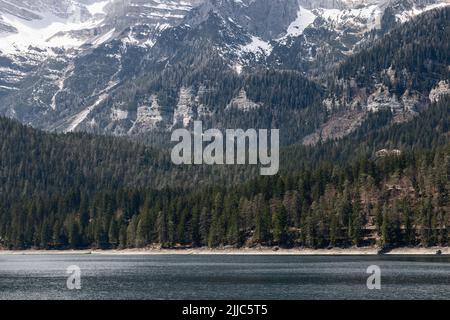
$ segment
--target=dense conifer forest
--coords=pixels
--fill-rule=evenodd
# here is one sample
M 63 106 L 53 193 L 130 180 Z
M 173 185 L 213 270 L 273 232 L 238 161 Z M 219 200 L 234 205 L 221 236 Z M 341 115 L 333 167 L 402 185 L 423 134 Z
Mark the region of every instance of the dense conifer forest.
M 200 34 L 180 44 L 173 42 L 174 30 L 168 29 L 155 50 L 163 55 L 174 50 L 181 53 L 164 72 L 159 72 L 165 62 L 156 55 L 140 66 L 144 76 L 132 78 L 105 101 L 135 108 L 139 97 L 156 91 L 160 105 L 177 106 L 179 88 L 190 86 L 199 90 L 206 78 L 212 88 L 199 98 L 204 106 L 216 106 L 212 116 L 204 118 L 205 127 L 228 128 L 281 128 L 280 173 L 272 177 L 260 177 L 258 166 L 174 166 L 170 160 L 169 131 L 128 138 L 79 133 L 61 134 L 40 131 L 6 118 L 0 118 L 0 248 L 17 249 L 121 248 L 168 247 L 235 247 L 268 246 L 321 248 L 360 246 L 378 246 L 382 248 L 401 246 L 449 246 L 450 223 L 450 98 L 447 94 L 450 77 L 450 8 L 428 12 L 383 35 L 372 34 L 375 42 L 350 56 L 342 63 L 319 76 L 309 77 L 300 71 L 256 67 L 239 75 L 212 50 L 210 38 Z M 304 146 L 301 141 L 341 112 L 354 113 L 362 112 L 359 103 L 380 89 L 388 94 L 378 96 L 377 112 L 367 111 L 361 125 L 344 138 L 337 140 L 320 139 L 316 145 Z M 230 103 L 243 89 L 250 102 L 260 107 L 250 110 L 229 108 Z M 397 121 L 398 112 L 408 113 L 407 104 L 400 105 L 400 99 L 414 102 L 406 121 Z M 439 83 L 443 92 L 431 100 L 430 93 Z M 397 111 L 389 107 L 389 101 L 397 102 Z
M 165 247 L 182 246 L 298 246 L 315 248 L 377 245 L 386 247 L 448 245 L 450 170 L 449 116 L 450 102 L 448 98 L 432 106 L 419 117 L 408 123 L 391 125 L 389 112 L 375 114 L 354 134 L 339 142 L 327 142 L 314 147 L 297 146 L 287 147 L 281 153 L 281 173 L 273 177 L 257 177 L 257 169 L 243 166 L 238 169 L 194 167 L 183 169 L 172 166 L 167 152 L 121 138 L 101 137 L 79 134 L 60 135 L 41 132 L 7 119 L 0 119 L 1 152 L 0 157 L 0 245 L 5 248 L 19 249 L 32 248 L 124 248 L 160 245 Z M 178 185 L 172 183 L 181 179 L 186 183 Z
M 394 29 L 371 46 L 348 58 L 337 70 L 331 79 L 330 86 L 334 87 L 333 91 L 343 90 L 351 100 L 353 92 L 351 86 L 335 86 L 335 77 L 342 79 L 354 79 L 360 88 L 370 88 L 377 84 L 383 84 L 398 96 L 404 95 L 405 91 L 414 92 L 429 92 L 433 87 L 438 79 L 450 79 L 450 71 L 448 67 L 450 63 L 450 27 L 448 22 L 450 18 L 450 8 L 445 8 L 441 10 L 433 10 L 402 26 Z

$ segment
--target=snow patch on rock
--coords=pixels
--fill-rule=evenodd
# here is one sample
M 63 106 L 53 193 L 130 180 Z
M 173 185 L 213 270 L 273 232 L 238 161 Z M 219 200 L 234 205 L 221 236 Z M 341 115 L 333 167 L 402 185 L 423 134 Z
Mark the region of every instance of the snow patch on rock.
M 414 6 L 411 10 L 405 11 L 401 13 L 396 15 L 397 22 L 404 23 L 421 14 L 427 11 L 434 10 L 432 9 L 442 8 L 450 5 L 450 3 L 443 2 L 441 3 L 437 3 L 422 7 L 420 7 Z
M 115 122 L 118 121 L 126 120 L 128 117 L 128 111 L 115 108 L 111 110 L 111 120 Z
M 271 44 L 265 41 L 258 37 L 252 35 L 251 40 L 248 44 L 247 44 L 240 47 L 240 51 L 243 53 L 249 53 L 253 54 L 257 56 L 269 56 L 273 49 Z
M 297 19 L 291 23 L 287 30 L 287 33 L 285 37 L 296 37 L 301 35 L 307 27 L 308 27 L 315 21 L 317 17 L 313 12 L 306 9 L 302 7 L 301 6 L 297 14 Z

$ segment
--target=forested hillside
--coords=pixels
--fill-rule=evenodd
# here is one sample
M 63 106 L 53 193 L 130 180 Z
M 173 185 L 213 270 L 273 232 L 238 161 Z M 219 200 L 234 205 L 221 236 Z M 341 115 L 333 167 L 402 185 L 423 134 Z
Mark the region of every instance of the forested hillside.
M 81 248 L 88 247 L 111 248 L 141 247 L 158 244 L 170 247 L 175 245 L 216 247 L 224 245 L 239 246 L 266 245 L 320 247 L 362 245 L 400 246 L 409 245 L 448 245 L 450 175 L 449 100 L 445 98 L 412 123 L 389 126 L 376 135 L 369 126 L 338 143 L 329 143 L 315 147 L 294 147 L 283 150 L 281 174 L 277 177 L 252 179 L 251 169 L 231 173 L 237 176 L 242 174 L 251 180 L 236 187 L 231 176 L 226 184 L 206 183 L 187 185 L 202 173 L 214 180 L 213 175 L 196 166 L 183 173 L 184 188 L 156 188 L 160 183 L 152 184 L 152 179 L 159 181 L 172 177 L 177 169 L 170 166 L 163 153 L 125 140 L 84 135 L 60 135 L 46 134 L 5 119 L 1 119 L 2 142 L 1 165 L 0 240 L 2 246 L 10 248 Z M 391 115 L 377 114 L 378 121 L 385 122 Z M 386 147 L 386 152 L 376 152 Z
M 62 51 L 21 77 L 0 102 L 1 113 L 47 131 L 40 131 L 6 118 L 0 118 L 0 248 L 24 249 L 113 248 L 196 246 L 298 246 L 316 248 L 377 245 L 381 247 L 449 245 L 450 206 L 450 7 L 438 1 L 407 1 L 401 7 L 394 2 L 367 10 L 367 4 L 347 3 L 337 11 L 335 2 L 317 7 L 306 1 L 210 1 L 189 7 L 166 27 L 138 25 L 126 26 L 96 44 L 85 44 L 80 54 L 64 55 Z M 280 173 L 273 177 L 260 177 L 258 166 L 174 166 L 170 158 L 170 134 L 177 128 L 191 128 L 194 120 L 202 120 L 205 128 L 279 128 L 281 141 Z M 179 11 L 182 1 L 175 1 L 171 10 Z M 135 20 L 125 12 L 123 24 Z M 264 10 L 276 13 L 274 17 L 265 17 Z M 285 15 L 287 8 L 296 14 Z M 131 6 L 130 11 L 145 9 Z
M 342 139 L 338 139 L 321 143 L 312 148 L 307 146 L 293 146 L 283 149 L 286 153 L 285 157 L 289 159 L 299 159 L 299 162 L 309 166 L 313 166 L 322 161 L 327 161 L 340 164 L 345 164 L 357 157 L 370 159 L 379 151 L 383 149 L 392 150 L 428 150 L 444 145 L 450 141 L 450 96 L 445 96 L 438 102 L 433 104 L 418 117 L 409 122 L 393 124 L 394 113 L 389 110 L 371 113 L 358 129 L 350 135 Z M 293 168 L 292 163 L 288 162 L 281 168 L 285 170 L 296 169 L 297 163 Z
M 336 75 L 338 79 L 353 80 L 357 83 L 359 89 L 369 90 L 377 84 L 382 84 L 399 97 L 403 95 L 407 90 L 411 93 L 416 92 L 426 95 L 441 80 L 450 80 L 450 74 L 450 27 L 449 23 L 450 17 L 450 7 L 439 10 L 433 10 L 422 15 L 400 27 L 394 29 L 371 46 L 348 58 L 339 68 Z M 350 85 L 347 94 L 350 99 L 355 95 Z M 330 83 L 340 83 L 333 78 Z

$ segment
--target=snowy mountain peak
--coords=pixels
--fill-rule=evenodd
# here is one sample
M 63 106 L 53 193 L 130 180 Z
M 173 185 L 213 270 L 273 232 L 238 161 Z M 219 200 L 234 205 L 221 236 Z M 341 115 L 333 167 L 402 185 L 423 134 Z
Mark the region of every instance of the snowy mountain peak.
M 78 46 L 83 43 L 82 39 L 76 39 L 68 37 L 55 37 L 55 35 L 62 32 L 94 28 L 100 23 L 105 16 L 103 9 L 109 1 L 100 1 L 87 4 L 77 1 L 61 1 L 41 0 L 37 2 L 30 2 L 22 0 L 8 1 L 0 0 L 0 28 L 3 32 L 0 35 L 0 50 L 4 53 L 13 53 L 19 50 L 26 50 L 30 46 L 41 48 L 56 47 L 60 47 L 69 48 Z
M 114 35 L 118 35 L 127 28 L 140 24 L 152 26 L 160 30 L 180 22 L 184 17 L 200 0 L 41 0 L 37 1 L 15 0 L 0 0 L 0 52 L 9 53 L 26 49 L 30 46 L 42 48 L 49 48 L 53 47 L 70 48 L 79 47 L 84 44 L 100 44 L 110 39 Z
M 327 70 L 342 62 L 361 48 L 394 27 L 428 10 L 448 5 L 450 0 L 41 0 L 32 2 L 27 0 L 0 0 L 0 113 L 44 129 L 68 132 L 84 130 L 97 133 L 134 134 L 188 124 L 195 118 L 212 114 L 217 106 L 208 103 L 218 95 L 217 79 L 206 79 L 214 76 L 247 77 L 250 71 L 265 69 L 290 70 L 315 80 Z M 250 112 L 261 105 L 243 88 L 235 88 L 233 92 L 228 92 L 222 102 L 238 108 L 224 108 L 233 111 Z

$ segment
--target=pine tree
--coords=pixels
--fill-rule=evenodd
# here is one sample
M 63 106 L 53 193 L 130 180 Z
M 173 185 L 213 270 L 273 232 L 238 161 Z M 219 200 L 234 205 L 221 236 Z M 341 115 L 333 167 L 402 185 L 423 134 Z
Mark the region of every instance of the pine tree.
M 208 243 L 208 237 L 209 237 L 211 221 L 211 217 L 209 209 L 205 208 L 203 208 L 201 212 L 199 226 L 199 232 L 201 241 L 201 245 L 207 245 Z
M 128 244 L 127 237 L 127 228 L 125 224 L 121 224 L 119 228 L 119 248 L 121 249 L 123 249 L 127 248 L 127 242 Z
M 355 195 L 355 201 L 352 207 L 351 218 L 350 235 L 353 245 L 358 246 L 360 245 L 362 239 L 363 233 L 362 235 L 362 230 L 365 223 L 363 216 L 363 213 L 361 208 L 360 199 L 359 193 Z
M 69 221 L 69 225 L 68 240 L 69 244 L 72 249 L 75 249 L 79 247 L 80 245 L 80 230 L 78 222 L 74 219 L 72 219 Z
M 109 244 L 114 248 L 117 248 L 119 244 L 119 227 L 117 221 L 113 218 L 111 220 L 109 228 L 108 233 Z
M 253 238 L 254 243 L 265 244 L 269 242 L 270 242 L 270 210 L 268 206 L 264 204 L 262 211 L 258 212 L 258 213 L 256 217 L 256 226 Z
M 288 216 L 286 208 L 282 205 L 279 209 L 274 212 L 272 226 L 273 224 L 273 240 L 277 243 L 282 246 L 286 245 L 288 241 L 287 232 L 287 224 Z
M 158 213 L 157 222 L 157 227 L 158 241 L 161 245 L 166 246 L 170 246 L 171 244 L 170 233 L 169 228 L 170 228 L 167 214 L 165 211 L 161 211 Z
M 41 234 L 40 239 L 41 241 L 40 246 L 43 248 L 48 249 L 51 247 L 52 233 L 51 226 L 48 220 L 49 219 L 44 219 L 44 221 L 41 227 Z

